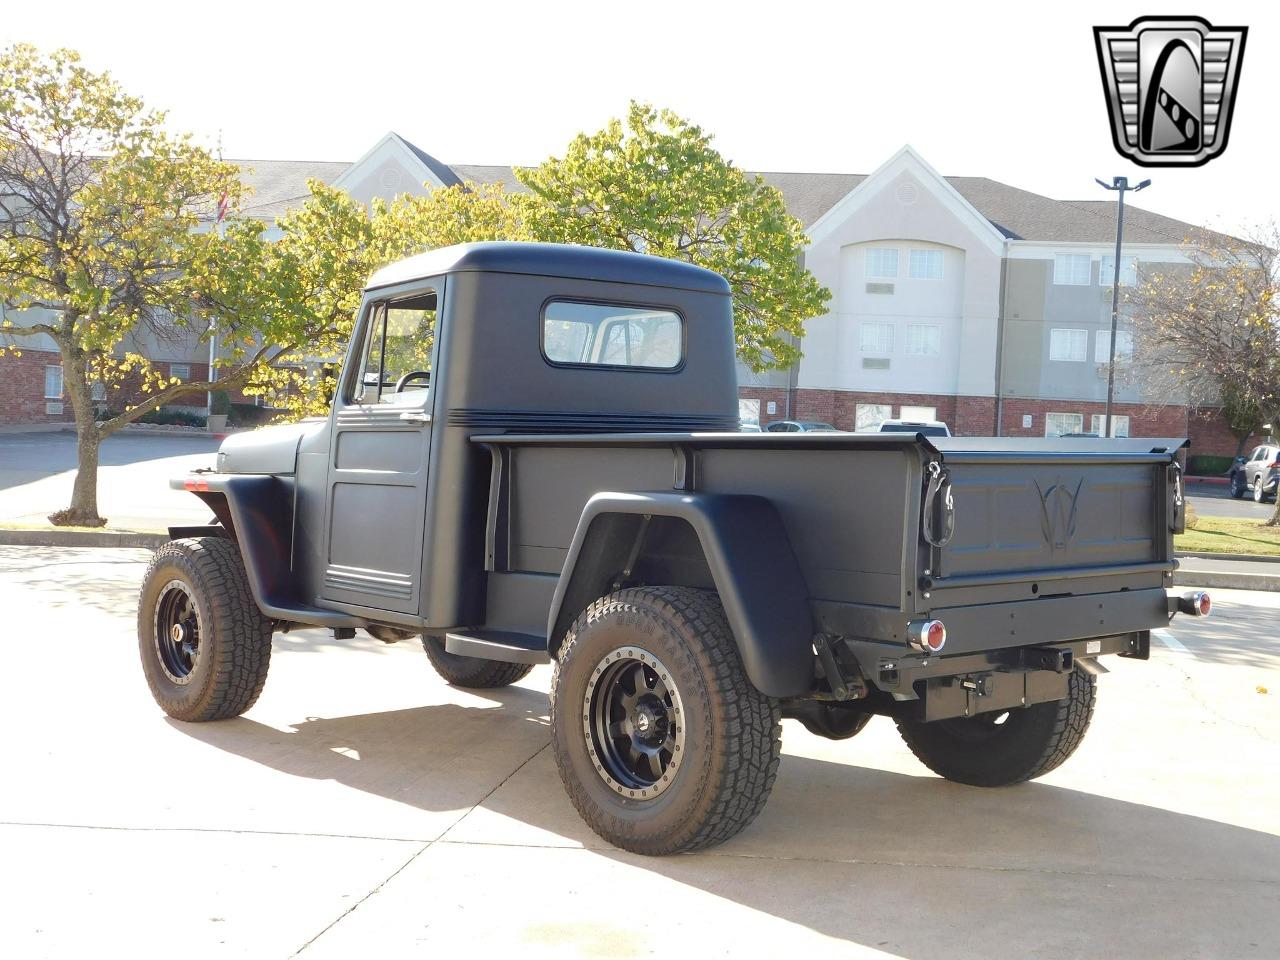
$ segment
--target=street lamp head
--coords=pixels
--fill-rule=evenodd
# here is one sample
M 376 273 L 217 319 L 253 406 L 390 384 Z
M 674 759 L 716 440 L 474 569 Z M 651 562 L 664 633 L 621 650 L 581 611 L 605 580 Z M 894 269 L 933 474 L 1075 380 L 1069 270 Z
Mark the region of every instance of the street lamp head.
M 1148 179 L 1143 181 L 1136 185 L 1133 189 L 1135 192 L 1140 191 L 1147 187 L 1151 185 L 1151 181 L 1152 180 Z
M 1112 186 L 1103 180 L 1099 178 L 1095 178 L 1095 182 L 1104 188 L 1109 190 L 1112 189 Z

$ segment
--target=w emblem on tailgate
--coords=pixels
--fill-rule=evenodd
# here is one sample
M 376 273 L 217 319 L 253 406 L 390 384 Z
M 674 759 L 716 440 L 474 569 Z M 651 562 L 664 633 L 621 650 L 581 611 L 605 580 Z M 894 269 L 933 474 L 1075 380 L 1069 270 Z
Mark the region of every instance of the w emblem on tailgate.
M 1046 488 L 1042 488 L 1038 480 L 1033 480 L 1041 501 L 1042 513 L 1042 531 L 1045 539 L 1054 550 L 1066 547 L 1073 540 L 1076 530 L 1078 500 L 1084 481 L 1083 477 L 1078 481 L 1073 492 L 1060 477 L 1055 483 Z

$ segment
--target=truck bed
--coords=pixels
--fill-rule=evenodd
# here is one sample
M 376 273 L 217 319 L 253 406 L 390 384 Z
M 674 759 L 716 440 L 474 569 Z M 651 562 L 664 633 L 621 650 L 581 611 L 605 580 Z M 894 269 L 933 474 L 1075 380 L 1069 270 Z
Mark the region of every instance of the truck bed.
M 798 564 L 819 631 L 874 643 L 901 643 L 907 619 L 946 615 L 949 655 L 1147 630 L 1166 616 L 1166 587 L 1175 568 L 1169 532 L 1180 523 L 1181 484 L 1176 458 L 1184 439 L 1056 440 L 1001 438 L 929 438 L 915 434 L 812 434 L 656 433 L 652 434 L 508 434 L 473 437 L 491 453 L 493 466 L 485 549 L 490 627 L 546 636 L 547 627 L 526 614 L 531 593 L 549 596 L 563 568 L 585 504 L 601 491 L 747 495 L 763 497 L 775 506 Z M 942 492 L 932 499 L 931 544 L 924 523 L 932 467 L 950 481 L 951 511 Z M 1104 594 L 1107 603 L 1082 603 L 1082 597 Z

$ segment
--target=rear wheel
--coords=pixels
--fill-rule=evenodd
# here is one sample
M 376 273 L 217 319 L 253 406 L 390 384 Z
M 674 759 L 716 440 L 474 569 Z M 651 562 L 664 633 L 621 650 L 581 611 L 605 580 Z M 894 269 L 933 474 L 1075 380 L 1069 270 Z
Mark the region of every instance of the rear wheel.
M 750 683 L 718 598 L 713 593 L 684 587 L 645 587 L 621 590 L 593 603 L 574 623 L 561 646 L 552 685 L 552 742 L 560 775 L 573 804 L 593 831 L 614 845 L 640 854 L 661 855 L 699 849 L 725 841 L 747 826 L 763 808 L 775 780 L 780 752 L 781 712 L 777 701 L 762 694 Z
M 1067 759 L 1081 743 L 1090 722 L 1096 698 L 1096 677 L 1077 668 L 1070 676 L 1066 699 L 969 717 L 926 722 L 900 720 L 897 724 L 901 736 L 918 759 L 928 768 L 946 779 L 975 786 L 997 787 L 1033 779 L 1051 771 Z
M 157 704 L 170 716 L 180 720 L 198 722 L 230 718 L 245 712 L 254 704 L 265 684 L 271 653 L 272 625 L 254 601 L 237 544 L 224 537 L 172 540 L 156 551 L 144 576 L 138 611 L 139 650 L 146 679 Z
M 1257 477 L 1253 482 L 1252 487 L 1252 499 L 1258 503 L 1263 503 L 1266 498 L 1261 477 Z
M 533 668 L 532 664 L 511 663 L 453 654 L 446 650 L 442 639 L 432 636 L 423 636 L 422 643 L 428 657 L 436 671 L 451 685 L 466 688 L 494 688 L 510 685 L 525 677 Z

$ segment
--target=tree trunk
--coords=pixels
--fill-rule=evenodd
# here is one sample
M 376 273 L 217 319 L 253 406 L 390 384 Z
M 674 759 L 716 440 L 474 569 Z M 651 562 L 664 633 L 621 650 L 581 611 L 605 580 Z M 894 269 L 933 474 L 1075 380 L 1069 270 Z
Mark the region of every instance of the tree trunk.
M 77 469 L 70 506 L 49 516 L 50 523 L 61 526 L 82 526 L 97 527 L 106 525 L 106 519 L 99 516 L 97 501 L 97 483 L 101 437 L 95 419 L 90 386 L 87 377 L 87 365 L 83 356 L 74 346 L 61 345 L 64 373 L 64 391 L 72 408 L 77 434 Z

